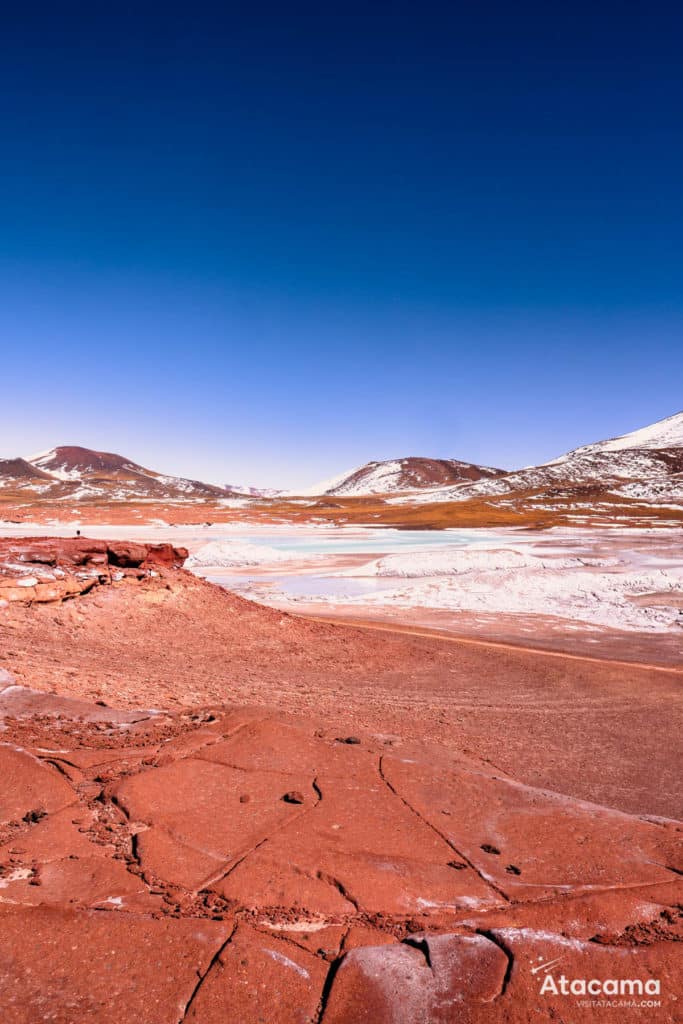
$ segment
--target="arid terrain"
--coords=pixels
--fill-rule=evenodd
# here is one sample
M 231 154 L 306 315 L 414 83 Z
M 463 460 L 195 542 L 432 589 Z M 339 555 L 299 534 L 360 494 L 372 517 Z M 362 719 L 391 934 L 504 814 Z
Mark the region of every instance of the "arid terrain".
M 0 912 L 3 1019 L 12 1022 L 136 1019 L 147 1022 L 310 1022 L 593 1021 L 596 1011 L 575 995 L 540 991 L 543 976 L 651 981 L 659 990 L 601 1010 L 609 1020 L 676 1020 L 680 940 L 680 665 L 625 662 L 313 621 L 244 600 L 180 569 L 187 551 L 169 545 L 24 537 L 0 541 L 0 707 L 3 717 L 0 787 Z
M 423 1024 L 680 1020 L 677 985 L 681 969 L 681 684 L 683 680 L 682 413 L 619 438 L 584 446 L 541 466 L 509 472 L 455 459 L 405 458 L 367 464 L 299 494 L 222 486 L 156 472 L 120 455 L 70 445 L 0 462 L 0 994 L 3 1024 L 136 1021 L 147 1024 Z

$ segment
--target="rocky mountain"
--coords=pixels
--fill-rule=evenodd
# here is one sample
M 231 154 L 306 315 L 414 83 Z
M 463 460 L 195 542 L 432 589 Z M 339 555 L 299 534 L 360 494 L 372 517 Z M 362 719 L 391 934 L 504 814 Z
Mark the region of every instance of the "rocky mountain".
M 12 459 L 0 459 L 0 486 L 20 481 L 31 482 L 49 481 L 52 479 L 49 474 L 39 469 L 23 458 L 16 458 Z
M 414 457 L 371 462 L 307 489 L 291 492 L 241 485 L 216 486 L 201 481 L 162 474 L 115 453 L 98 451 L 78 446 L 60 446 L 30 457 L 0 459 L 0 494 L 4 504 L 27 507 L 34 501 L 60 501 L 112 503 L 129 502 L 168 504 L 258 500 L 276 503 L 293 497 L 366 498 L 377 495 L 391 505 L 414 505 L 471 500 L 518 508 L 573 511 L 604 505 L 607 512 L 617 516 L 614 506 L 649 505 L 683 507 L 683 411 L 665 419 L 623 435 L 582 446 L 544 464 L 508 471 L 457 460 Z
M 464 482 L 495 478 L 503 474 L 503 470 L 473 464 L 454 459 L 436 459 L 420 457 L 407 457 L 402 459 L 377 462 L 372 462 L 310 489 L 306 493 L 317 495 L 323 494 L 347 497 L 405 492 L 451 485 Z
M 672 416 L 624 435 L 579 447 L 547 463 L 456 486 L 446 486 L 425 491 L 412 499 L 422 501 L 452 501 L 535 492 L 537 500 L 547 500 L 571 493 L 590 493 L 597 500 L 600 496 L 609 495 L 655 503 L 672 502 L 677 504 L 683 502 L 683 411 Z
M 174 501 L 213 500 L 225 497 L 229 494 L 225 489 L 198 481 L 158 473 L 115 453 L 97 451 L 77 446 L 60 446 L 26 458 L 0 460 L 0 486 L 6 491 L 21 491 L 28 498 L 33 495 L 56 500 L 151 501 Z

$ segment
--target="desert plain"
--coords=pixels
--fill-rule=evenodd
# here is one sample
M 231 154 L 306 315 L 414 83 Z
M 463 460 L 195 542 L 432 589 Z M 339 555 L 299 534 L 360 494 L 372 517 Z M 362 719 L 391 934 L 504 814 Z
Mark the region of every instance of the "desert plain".
M 148 1024 L 444 1024 L 471 1022 L 678 1020 L 681 936 L 680 686 L 683 677 L 681 513 L 676 504 L 631 498 L 628 516 L 583 494 L 570 515 L 524 492 L 512 503 L 506 491 L 477 520 L 478 499 L 442 504 L 373 496 L 305 499 L 238 497 L 133 501 L 93 495 L 96 487 L 121 487 L 119 457 L 94 452 L 95 484 L 59 477 L 38 476 L 13 462 L 0 529 L 0 961 L 3 1023 L 138 1021 Z

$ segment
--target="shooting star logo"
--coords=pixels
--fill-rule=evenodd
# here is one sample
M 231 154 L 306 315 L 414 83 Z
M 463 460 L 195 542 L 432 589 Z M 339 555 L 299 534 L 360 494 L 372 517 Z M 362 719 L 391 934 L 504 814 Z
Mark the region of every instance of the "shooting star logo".
M 550 961 L 540 963 L 536 966 L 531 969 L 531 974 L 534 975 L 540 971 L 546 972 L 555 966 L 566 957 L 561 956 L 554 959 Z

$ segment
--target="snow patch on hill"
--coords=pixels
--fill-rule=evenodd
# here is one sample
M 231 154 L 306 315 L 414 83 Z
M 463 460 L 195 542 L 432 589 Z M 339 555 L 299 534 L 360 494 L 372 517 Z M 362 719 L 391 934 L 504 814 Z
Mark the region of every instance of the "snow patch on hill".
M 321 496 L 333 490 L 349 478 L 359 472 L 364 467 L 358 467 L 339 474 L 331 478 L 321 481 L 307 488 L 284 492 L 287 496 L 310 497 Z
M 398 459 L 369 465 L 367 472 L 360 475 L 360 469 L 346 480 L 329 489 L 328 492 L 341 496 L 357 496 L 390 492 L 405 489 L 401 484 L 402 463 Z
M 557 462 L 579 455 L 596 452 L 613 452 L 631 449 L 659 449 L 683 447 L 683 411 L 639 429 L 618 437 L 583 446 L 572 451 L 553 462 Z

